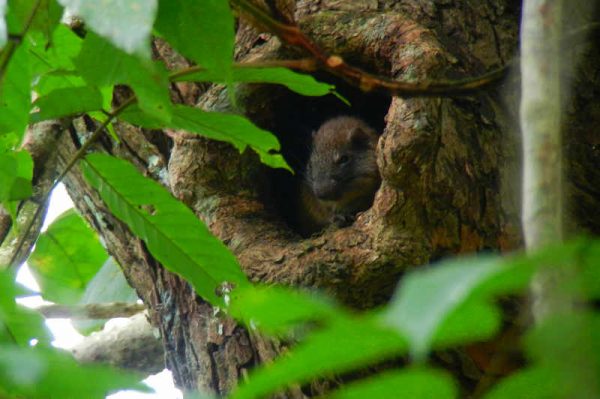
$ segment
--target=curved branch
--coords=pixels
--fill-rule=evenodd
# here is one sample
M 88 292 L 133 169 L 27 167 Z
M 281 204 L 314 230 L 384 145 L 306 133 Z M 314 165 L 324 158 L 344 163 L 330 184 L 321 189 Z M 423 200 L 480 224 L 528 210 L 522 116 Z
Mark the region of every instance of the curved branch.
M 274 19 L 264 11 L 247 0 L 230 0 L 232 4 L 236 5 L 244 16 L 248 17 L 258 26 L 276 35 L 286 43 L 303 49 L 313 57 L 319 67 L 342 79 L 365 92 L 381 91 L 391 95 L 407 98 L 416 96 L 463 95 L 471 94 L 501 80 L 506 77 L 509 69 L 510 63 L 480 76 L 458 80 L 438 81 L 403 82 L 372 74 L 346 63 L 341 56 L 328 54 L 314 42 L 296 26 L 282 23 Z

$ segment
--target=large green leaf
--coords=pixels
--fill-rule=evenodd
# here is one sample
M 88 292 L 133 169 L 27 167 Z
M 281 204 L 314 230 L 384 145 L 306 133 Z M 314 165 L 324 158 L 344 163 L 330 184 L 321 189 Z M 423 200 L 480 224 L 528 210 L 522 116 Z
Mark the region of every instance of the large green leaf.
M 382 326 L 372 318 L 353 318 L 340 319 L 330 326 L 308 336 L 306 340 L 271 364 L 257 370 L 250 377 L 247 383 L 241 386 L 233 393 L 232 397 L 237 399 L 246 398 L 262 398 L 290 384 L 307 382 L 314 378 L 332 373 L 342 373 L 370 363 L 382 361 L 403 354 L 406 349 L 406 342 L 393 330 Z M 281 312 L 285 312 L 285 305 L 281 307 Z
M 109 42 L 90 32 L 85 38 L 81 52 L 75 61 L 78 70 L 88 83 L 99 87 L 111 86 L 117 84 L 129 85 L 135 92 L 140 108 L 158 120 L 166 121 L 170 119 L 171 103 L 168 90 L 169 84 L 166 72 L 161 64 L 138 58 L 116 48 Z
M 347 316 L 346 311 L 324 296 L 314 292 L 307 293 L 281 287 L 262 287 L 252 286 L 245 290 L 237 290 L 233 292 L 229 313 L 238 320 L 243 321 L 248 325 L 258 328 L 261 332 L 275 335 L 286 333 L 292 328 L 302 323 L 310 321 L 327 321 L 331 322 L 341 317 Z
M 500 314 L 488 303 L 494 294 L 510 292 L 525 287 L 534 269 L 533 262 L 523 264 L 515 262 L 503 262 L 500 258 L 476 257 L 447 261 L 426 269 L 415 271 L 404 278 L 384 316 L 388 323 L 407 336 L 410 342 L 410 352 L 416 358 L 422 361 L 432 345 L 444 346 L 487 337 L 494 333 L 500 324 Z
M 231 78 L 232 82 L 257 83 L 265 83 L 280 84 L 285 86 L 289 89 L 305 96 L 322 96 L 328 94 L 333 93 L 335 86 L 317 81 L 311 75 L 301 74 L 282 67 L 264 68 L 254 68 L 237 66 L 232 69 Z M 220 70 L 204 70 L 192 74 L 183 76 L 174 80 L 179 81 L 207 81 L 223 83 L 227 83 L 225 77 Z
M 108 256 L 94 231 L 90 229 L 81 217 L 73 209 L 64 213 L 51 224 L 45 232 L 40 235 L 34 251 L 28 259 L 28 263 L 41 288 L 41 294 L 45 299 L 64 304 L 76 304 L 80 299 L 87 284 L 98 271 Z
M 5 345 L 0 345 L 0 396 L 4 397 L 33 398 L 94 398 L 103 399 L 110 393 L 118 390 L 131 389 L 148 392 L 148 387 L 139 382 L 141 376 L 128 372 L 101 365 L 82 365 L 75 361 L 71 355 L 56 349 L 35 347 L 31 348 L 21 348 Z
M 0 135 L 0 138 L 5 139 L 0 141 L 0 146 L 5 147 L 0 150 L 0 202 L 9 213 L 13 219 L 16 218 L 18 202 L 31 197 L 32 193 L 33 160 L 28 152 L 24 151 L 14 151 L 9 147 L 15 147 L 18 143 L 19 135 L 14 133 Z
M 117 47 L 128 53 L 137 53 L 149 57 L 150 35 L 156 14 L 157 0 L 105 0 L 101 1 L 93 0 L 59 0 L 60 3 L 66 7 L 74 14 L 82 17 L 90 28 L 101 36 L 109 40 Z
M 232 63 L 234 40 L 234 21 L 227 1 L 219 0 L 160 0 L 156 26 L 159 33 L 183 55 L 193 60 L 207 69 L 218 71 L 227 82 Z
M 191 210 L 171 196 L 169 192 L 152 180 L 143 176 L 129 163 L 112 157 L 100 154 L 91 154 L 85 158 L 84 169 L 86 178 L 99 193 L 114 215 L 127 224 L 133 233 L 145 241 L 151 253 L 168 269 L 181 275 L 193 286 L 198 294 L 215 305 L 224 302 L 215 292 L 224 282 L 233 283 L 238 286 L 249 284 L 236 259 L 223 243 L 213 236 L 206 227 L 194 214 Z
M 29 32 L 43 33 L 46 42 L 55 28 L 58 24 L 63 13 L 62 7 L 54 0 L 8 0 L 8 6 L 7 23 L 9 33 L 16 35 L 22 34 L 26 23 L 29 19 L 36 6 L 34 18 L 29 28 Z
M 335 391 L 327 396 L 331 399 L 387 399 L 400 397 L 414 399 L 449 399 L 456 398 L 458 395 L 456 384 L 449 374 L 434 369 L 410 368 L 406 370 L 387 372 L 365 380 L 346 385 L 338 391 Z
M 102 266 L 86 287 L 84 294 L 81 299 L 80 303 L 85 304 L 116 302 L 136 302 L 138 299 L 136 292 L 130 287 L 126 280 L 120 267 L 112 257 L 109 257 Z
M 276 137 L 268 131 L 259 128 L 242 116 L 231 114 L 212 112 L 206 112 L 197 108 L 177 104 L 173 109 L 172 119 L 166 126 L 162 123 L 136 107 L 130 107 L 119 117 L 133 124 L 147 128 L 154 128 L 167 127 L 184 130 L 202 135 L 209 138 L 230 143 L 240 151 L 245 150 L 248 146 L 258 153 L 262 162 L 272 167 L 290 169 L 282 156 L 274 151 L 279 151 L 280 145 Z
M 547 367 L 536 367 L 523 370 L 503 380 L 486 395 L 484 399 L 513 399 L 517 398 L 536 399 L 558 399 L 583 398 L 579 396 L 570 396 L 572 393 L 568 387 L 570 384 L 564 385 L 565 380 L 558 369 Z
M 0 186 L 0 202 L 5 202 L 25 199 L 31 196 L 32 192 L 32 187 L 31 182 L 33 174 L 33 161 L 29 153 L 25 151 L 20 151 L 16 152 L 8 151 L 4 153 L 0 153 Z
M 13 132 L 22 138 L 28 122 L 28 116 L 31 104 L 31 84 L 30 57 L 26 43 L 22 43 L 16 50 L 9 63 L 6 72 L 4 76 L 0 77 L 0 134 Z
M 24 294 L 25 290 L 16 285 L 14 276 L 10 271 L 4 270 L 0 270 L 0 312 L 0 344 L 11 343 L 15 343 L 23 347 L 29 346 L 32 340 L 36 340 L 41 344 L 50 344 L 50 335 L 44 324 L 43 319 L 39 313 L 34 312 L 19 305 L 15 301 L 16 296 Z
M 32 72 L 36 78 L 34 88 L 38 95 L 43 96 L 58 88 L 79 87 L 86 85 L 84 80 L 75 70 L 74 58 L 78 55 L 81 50 L 83 40 L 67 27 L 63 25 L 59 25 L 54 32 L 49 46 L 41 35 L 30 35 L 30 45 Z
M 98 272 L 87 285 L 80 301 L 81 304 L 92 304 L 118 302 L 132 303 L 137 301 L 138 297 L 135 291 L 128 284 L 119 266 L 112 257 L 109 257 Z M 72 323 L 75 328 L 86 335 L 93 330 L 100 328 L 105 322 L 105 320 L 73 320 Z
M 83 87 L 61 88 L 52 91 L 44 96 L 40 97 L 34 102 L 34 106 L 38 107 L 40 111 L 31 114 L 31 122 L 33 123 L 45 120 L 92 111 L 101 110 L 103 101 L 102 95 L 96 87 L 88 86 Z
M 556 314 L 546 319 L 527 334 L 525 342 L 527 355 L 538 365 L 545 368 L 555 369 L 561 376 L 563 383 L 570 393 L 564 397 L 591 398 L 600 398 L 600 312 L 592 309 L 586 310 L 581 309 L 567 314 Z

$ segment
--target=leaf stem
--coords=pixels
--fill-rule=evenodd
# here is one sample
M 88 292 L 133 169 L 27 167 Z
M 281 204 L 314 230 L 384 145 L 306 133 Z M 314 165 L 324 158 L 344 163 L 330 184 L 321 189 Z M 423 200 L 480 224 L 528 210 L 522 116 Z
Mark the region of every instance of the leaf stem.
M 21 33 L 17 35 L 10 35 L 9 40 L 7 44 L 1 53 L 2 57 L 0 59 L 0 83 L 2 82 L 10 61 L 19 44 L 20 44 L 30 28 L 32 24 L 36 14 L 41 4 L 41 0 L 37 0 L 32 9 L 26 20 Z

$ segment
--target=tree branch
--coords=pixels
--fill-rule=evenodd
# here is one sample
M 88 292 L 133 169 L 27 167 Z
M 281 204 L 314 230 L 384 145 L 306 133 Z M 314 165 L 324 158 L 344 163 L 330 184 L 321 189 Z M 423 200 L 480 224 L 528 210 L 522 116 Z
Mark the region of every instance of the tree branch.
M 136 303 L 113 302 L 115 303 L 88 304 L 71 306 L 67 305 L 53 304 L 40 306 L 34 309 L 42 314 L 45 318 L 60 318 L 83 319 L 108 319 L 120 317 L 130 317 L 145 310 L 145 305 Z
M 477 77 L 457 80 L 438 81 L 402 82 L 369 73 L 346 63 L 340 55 L 329 55 L 309 38 L 296 26 L 284 24 L 274 19 L 264 11 L 247 0 L 230 0 L 241 12 L 258 26 L 276 35 L 286 43 L 303 49 L 313 57 L 319 67 L 342 79 L 348 83 L 366 92 L 382 91 L 390 95 L 403 97 L 453 95 L 464 95 L 472 93 L 499 81 L 506 76 L 511 63 Z

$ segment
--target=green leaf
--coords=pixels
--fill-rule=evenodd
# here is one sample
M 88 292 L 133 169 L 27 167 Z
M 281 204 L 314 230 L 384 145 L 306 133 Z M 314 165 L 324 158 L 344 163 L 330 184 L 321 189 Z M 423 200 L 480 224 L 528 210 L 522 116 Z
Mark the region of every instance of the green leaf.
M 9 151 L 4 153 L 0 153 L 0 180 L 2 183 L 0 186 L 0 202 L 5 202 L 26 199 L 32 195 L 32 188 L 31 181 L 33 174 L 33 161 L 29 153 L 25 151 L 19 151 L 17 152 Z
M 215 305 L 224 303 L 222 299 L 214 292 L 225 282 L 233 283 L 238 286 L 244 286 L 248 283 L 235 258 L 225 245 L 211 234 L 204 224 L 197 218 L 191 210 L 171 196 L 169 192 L 152 180 L 143 176 L 130 164 L 124 161 L 101 154 L 91 154 L 85 158 L 84 171 L 86 178 L 99 193 L 114 215 L 127 224 L 134 234 L 144 240 L 153 256 L 168 269 L 179 274 L 191 284 L 198 294 Z
M 386 399 L 400 397 L 414 399 L 428 399 L 432 398 L 441 399 L 450 399 L 458 397 L 458 393 L 456 384 L 450 375 L 444 372 L 438 370 L 417 368 L 410 368 L 400 371 L 394 371 L 383 373 L 369 379 L 346 385 L 341 389 L 333 392 L 327 396 L 331 399 Z
M 82 304 L 102 303 L 113 302 L 136 302 L 138 298 L 137 294 L 129 285 L 126 280 L 120 267 L 112 257 L 109 257 L 104 263 L 101 268 L 87 285 L 83 296 L 80 302 Z
M 85 38 L 81 52 L 75 61 L 77 68 L 85 80 L 91 85 L 101 87 L 122 84 L 130 86 L 136 94 L 140 108 L 145 112 L 151 115 L 156 119 L 164 122 L 170 120 L 171 103 L 168 90 L 169 86 L 166 72 L 161 64 L 139 59 L 116 48 L 107 41 L 90 32 Z
M 68 8 L 72 13 L 83 18 L 88 26 L 99 35 L 107 39 L 117 47 L 130 54 L 136 53 L 149 58 L 150 54 L 150 36 L 157 9 L 157 0 L 105 0 L 101 1 L 93 0 L 58 0 L 61 4 Z
M 110 393 L 118 390 L 131 389 L 146 392 L 150 391 L 145 385 L 139 382 L 140 376 L 127 371 L 114 369 L 108 366 L 94 365 L 82 365 L 75 361 L 71 355 L 56 349 L 35 347 L 31 348 L 20 348 L 5 345 L 0 347 L 0 395 L 6 393 L 12 397 L 41 398 L 94 398 L 103 399 Z
M 26 43 L 22 43 L 15 51 L 8 65 L 5 75 L 0 78 L 0 134 L 14 132 L 20 139 L 23 135 L 28 122 L 28 116 L 31 104 L 31 83 L 30 58 Z
M 28 33 L 36 32 L 40 32 L 44 35 L 46 43 L 55 28 L 58 24 L 63 13 L 62 7 L 54 0 L 39 0 L 39 6 L 35 11 L 34 18 L 29 29 Z M 8 30 L 11 34 L 18 35 L 22 34 L 26 23 L 32 14 L 38 0 L 8 0 L 8 9 L 7 20 Z
M 255 83 L 265 83 L 280 84 L 285 86 L 289 89 L 302 95 L 309 96 L 321 96 L 333 93 L 335 86 L 317 81 L 311 75 L 301 74 L 282 67 L 264 68 L 254 68 L 237 66 L 233 68 L 231 78 L 232 82 Z M 226 78 L 219 70 L 204 70 L 192 74 L 179 77 L 174 81 L 207 81 L 223 83 L 227 83 Z
M 71 87 L 80 87 L 86 84 L 79 74 L 75 72 L 75 66 L 73 59 L 78 55 L 81 50 L 83 40 L 64 25 L 59 25 L 54 31 L 50 45 L 39 35 L 31 35 L 30 40 L 31 64 L 33 73 L 36 77 L 34 89 L 41 97 L 55 89 Z
M 268 131 L 259 128 L 242 116 L 231 114 L 212 112 L 207 112 L 197 108 L 180 105 L 174 105 L 172 120 L 165 126 L 171 128 L 184 130 L 202 135 L 211 139 L 228 142 L 235 146 L 241 152 L 249 146 L 258 154 L 262 162 L 272 167 L 290 169 L 281 155 L 273 152 L 280 150 L 280 145 L 276 137 Z M 165 127 L 161 122 L 136 107 L 130 107 L 120 115 L 120 118 L 135 125 L 147 128 L 156 128 Z
M 370 363 L 382 361 L 402 354 L 406 349 L 406 342 L 393 330 L 382 326 L 370 318 L 340 319 L 329 327 L 311 334 L 306 340 L 271 364 L 264 366 L 253 373 L 246 384 L 242 385 L 231 396 L 236 399 L 265 397 L 279 389 L 293 383 L 305 383 L 314 378 L 332 373 L 342 373 Z
M 569 388 L 571 393 L 567 397 L 590 398 L 600 397 L 600 314 L 597 310 L 580 310 L 567 314 L 556 314 L 537 325 L 526 336 L 525 345 L 528 356 L 541 366 L 554 368 L 559 371 Z
M 498 312 L 488 305 L 491 296 L 500 293 L 506 293 L 525 287 L 534 269 L 532 262 L 517 267 L 517 263 L 503 262 L 499 258 L 475 257 L 448 261 L 426 269 L 415 271 L 404 278 L 384 316 L 388 323 L 409 338 L 412 356 L 420 360 L 424 358 L 432 344 L 445 345 L 487 337 L 495 332 L 500 323 Z
M 39 108 L 38 112 L 31 114 L 30 122 L 34 123 L 45 120 L 92 111 L 98 110 L 102 108 L 102 96 L 100 92 L 96 87 L 85 86 L 79 87 L 55 89 L 46 95 L 37 99 L 33 104 Z
M 83 40 L 79 36 L 66 26 L 61 24 L 54 30 L 51 42 L 49 45 L 37 35 L 30 36 L 30 52 L 36 56 L 32 58 L 32 68 L 35 73 L 42 73 L 55 70 L 75 70 L 74 60 L 82 49 Z
M 32 272 L 40 286 L 42 295 L 45 299 L 55 302 L 67 304 L 77 304 L 87 284 L 98 271 L 108 256 L 106 252 L 100 243 L 96 234 L 74 210 L 69 210 L 64 213 L 51 224 L 45 232 L 40 235 L 34 251 L 27 260 Z
M 593 240 L 585 237 L 563 245 L 566 247 L 573 247 L 573 252 L 569 258 L 564 261 L 562 266 L 564 270 L 563 274 L 567 277 L 567 281 L 562 284 L 560 288 L 567 290 L 567 295 L 584 300 L 591 301 L 600 299 L 600 266 L 600 240 L 597 239 Z
M 258 329 L 262 332 L 274 335 L 285 333 L 302 322 L 327 320 L 332 321 L 347 314 L 344 310 L 333 303 L 327 298 L 314 292 L 306 293 L 282 287 L 259 287 L 253 286 L 243 290 L 235 290 L 232 295 L 232 299 L 229 313 L 238 320 L 242 320 L 247 324 Z M 281 311 L 284 305 L 286 311 Z
M 569 396 L 569 391 L 564 383 L 564 378 L 557 369 L 537 367 L 520 371 L 503 380 L 488 393 L 484 398 L 487 399 L 513 399 L 517 398 L 532 399 L 553 399 L 582 398 L 578 396 Z
M 537 398 L 600 398 L 600 327 L 600 314 L 591 310 L 575 310 L 568 314 L 556 314 L 546 319 L 527 333 L 525 340 L 526 353 L 533 362 L 531 367 L 521 371 L 501 381 L 486 397 L 491 399 L 526 397 Z
M 92 304 L 118 302 L 133 303 L 137 301 L 138 297 L 135 291 L 130 287 L 125 278 L 121 269 L 112 257 L 109 257 L 101 268 L 87 285 L 80 301 L 81 304 Z M 93 330 L 99 328 L 104 324 L 105 320 L 73 320 L 72 323 L 77 330 L 86 335 Z
M 224 82 L 229 80 L 234 44 L 234 20 L 227 1 L 219 0 L 160 0 L 156 26 L 157 31 L 180 53 L 207 69 L 217 71 L 224 77 Z
M 14 275 L 10 272 L 6 270 L 0 270 L 0 305 L 0 344 L 5 343 L 15 343 L 26 348 L 33 339 L 38 340 L 40 344 L 49 344 L 51 339 L 48 331 L 45 326 L 43 319 L 39 313 L 34 312 L 19 305 L 15 302 L 15 297 L 24 293 L 20 286 L 16 286 Z

